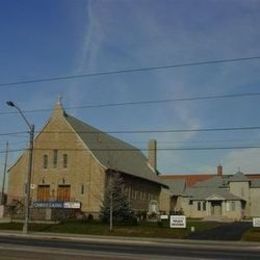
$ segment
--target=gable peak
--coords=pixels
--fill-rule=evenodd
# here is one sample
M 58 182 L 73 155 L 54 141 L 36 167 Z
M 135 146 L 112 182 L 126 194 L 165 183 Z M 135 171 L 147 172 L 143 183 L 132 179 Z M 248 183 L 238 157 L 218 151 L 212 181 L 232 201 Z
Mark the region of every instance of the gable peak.
M 56 117 L 63 116 L 64 114 L 64 109 L 62 103 L 62 97 L 60 96 L 58 96 L 58 98 L 53 110 L 52 115 L 52 117 Z

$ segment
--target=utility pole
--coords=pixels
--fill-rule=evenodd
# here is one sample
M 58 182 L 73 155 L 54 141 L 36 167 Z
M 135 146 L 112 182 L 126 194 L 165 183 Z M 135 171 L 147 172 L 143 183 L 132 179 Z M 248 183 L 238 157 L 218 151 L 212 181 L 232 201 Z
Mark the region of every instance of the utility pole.
M 6 172 L 7 168 L 8 154 L 8 141 L 6 144 L 5 160 L 4 166 L 3 179 L 2 185 L 1 200 L 1 205 L 5 204 L 4 203 L 5 182 Z
M 109 231 L 112 232 L 113 230 L 113 209 L 114 205 L 113 201 L 114 197 L 113 199 L 114 187 L 114 181 L 112 171 L 110 171 L 109 178 L 109 183 L 108 188 L 110 191 L 110 205 L 109 209 L 110 207 L 109 216 Z
M 28 232 L 28 228 L 30 212 L 30 205 L 31 199 L 30 195 L 31 185 L 32 167 L 33 148 L 33 144 L 35 128 L 34 124 L 32 124 L 30 130 L 29 135 L 30 139 L 29 147 L 29 151 L 28 170 L 26 187 L 25 206 L 25 219 L 23 227 L 23 233 L 27 234 Z
M 25 205 L 25 215 L 23 229 L 23 233 L 27 234 L 28 233 L 28 229 L 30 210 L 30 200 L 31 202 L 30 195 L 31 184 L 32 168 L 33 148 L 33 144 L 35 128 L 34 124 L 30 124 L 30 123 L 25 116 L 23 112 L 15 103 L 11 101 L 8 101 L 6 102 L 8 106 L 13 107 L 17 110 L 27 125 L 29 130 L 29 153 L 28 157 L 29 157 L 28 163 L 27 182 L 24 184 L 26 184 Z
M 110 199 L 110 226 L 109 231 L 112 232 L 113 228 L 113 187 L 111 188 Z

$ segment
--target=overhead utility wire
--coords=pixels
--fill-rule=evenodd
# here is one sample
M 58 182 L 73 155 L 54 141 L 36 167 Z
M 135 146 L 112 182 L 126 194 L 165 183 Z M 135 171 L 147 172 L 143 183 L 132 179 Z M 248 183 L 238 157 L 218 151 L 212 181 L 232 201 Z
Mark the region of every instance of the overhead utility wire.
M 19 132 L 14 132 L 4 133 L 0 133 L 0 136 L 6 136 L 13 135 L 22 134 L 29 133 L 25 131 L 21 131 Z
M 198 151 L 217 150 L 226 150 L 245 149 L 260 149 L 260 145 L 255 145 L 257 146 L 237 146 L 217 147 L 189 147 L 169 148 L 157 148 L 158 151 Z M 145 151 L 149 151 L 149 149 L 148 148 L 124 149 L 111 149 L 109 148 L 105 149 L 96 148 L 90 150 L 93 151 L 106 151 L 117 152 L 115 151 L 122 152 L 128 152 Z M 58 150 L 65 151 L 73 151 L 77 152 L 86 151 L 85 149 L 79 149 L 69 148 L 67 149 L 60 149 Z M 34 148 L 34 151 L 48 151 L 53 150 L 50 148 Z M 15 149 L 8 151 L 11 152 L 19 152 L 27 150 L 26 148 L 24 149 Z M 5 151 L 0 151 L 0 154 L 5 153 Z
M 192 97 L 177 98 L 167 99 L 151 100 L 135 101 L 127 102 L 113 103 L 101 104 L 91 105 L 75 106 L 63 107 L 67 110 L 76 109 L 99 108 L 107 107 L 126 106 L 131 105 L 152 104 L 166 103 L 175 102 L 180 102 L 187 101 L 187 102 L 191 101 L 208 100 L 219 99 L 232 98 L 249 97 L 256 96 L 260 96 L 260 92 L 252 92 L 250 93 L 229 94 L 223 95 L 202 96 Z M 52 109 L 34 109 L 32 110 L 23 110 L 24 114 L 25 113 L 46 112 L 54 110 Z M 15 111 L 11 111 L 9 112 L 0 112 L 0 115 L 7 114 L 15 114 L 19 112 Z
M 82 74 L 63 76 L 52 77 L 36 79 L 28 80 L 14 81 L 12 82 L 0 83 L 0 87 L 12 86 L 19 85 L 24 85 L 36 83 L 47 82 L 57 81 L 64 80 L 69 80 L 83 78 L 91 77 L 104 76 L 120 74 L 132 73 L 137 72 L 144 72 L 148 71 L 161 70 L 177 68 L 186 67 L 197 66 L 215 64 L 224 63 L 239 62 L 243 61 L 256 60 L 260 59 L 260 56 L 253 56 L 251 57 L 246 57 L 223 59 L 217 60 L 213 60 L 197 62 L 184 63 L 180 64 L 166 65 L 154 66 L 138 68 L 127 69 L 111 71 L 103 72 L 98 72 Z
M 157 133 L 167 133 L 196 132 L 201 132 L 222 131 L 229 131 L 258 130 L 260 129 L 260 126 L 250 126 L 248 127 L 236 127 L 216 128 L 210 128 L 190 129 L 176 129 L 156 130 L 129 130 L 109 131 L 104 132 L 100 131 L 77 131 L 77 133 L 98 134 L 124 134 L 128 134 Z M 75 132 L 73 131 L 35 131 L 36 133 L 53 134 L 51 133 L 70 134 L 75 134 Z M 26 133 L 27 132 L 14 132 L 10 133 L 0 133 L 0 137 L 2 135 L 13 135 L 17 134 Z
M 251 130 L 259 130 L 260 126 L 250 126 L 248 127 L 236 127 L 216 128 L 210 128 L 190 129 L 177 129 L 157 130 L 130 130 L 110 131 L 103 132 L 99 131 L 77 131 L 77 133 L 81 133 L 98 134 L 107 134 L 105 133 L 122 134 L 120 133 L 129 134 L 148 133 L 164 133 L 193 132 L 201 132 L 220 131 L 232 131 Z M 46 131 L 40 132 L 40 131 L 37 133 L 48 133 L 46 134 L 55 133 L 64 133 L 73 134 L 76 132 L 70 131 Z

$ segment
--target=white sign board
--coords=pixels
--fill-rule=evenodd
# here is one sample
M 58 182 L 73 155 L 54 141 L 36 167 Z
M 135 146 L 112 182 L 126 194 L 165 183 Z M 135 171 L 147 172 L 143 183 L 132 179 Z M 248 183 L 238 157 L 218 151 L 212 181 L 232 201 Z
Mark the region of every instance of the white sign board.
M 171 215 L 170 218 L 170 228 L 186 228 L 186 216 L 182 215 Z
M 256 217 L 258 218 L 253 218 L 253 227 L 260 227 L 260 217 Z
M 4 216 L 4 205 L 0 205 L 0 218 L 3 218 Z
M 64 208 L 66 208 L 79 209 L 80 207 L 80 202 L 64 202 L 63 205 Z
M 160 216 L 161 220 L 167 220 L 168 219 L 168 215 L 162 215 Z

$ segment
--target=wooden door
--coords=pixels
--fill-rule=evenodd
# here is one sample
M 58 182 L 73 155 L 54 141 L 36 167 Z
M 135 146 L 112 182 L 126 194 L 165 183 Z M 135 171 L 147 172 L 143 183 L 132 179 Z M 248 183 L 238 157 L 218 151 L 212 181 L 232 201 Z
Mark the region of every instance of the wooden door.
M 37 191 L 37 200 L 40 201 L 49 201 L 50 197 L 50 186 L 48 185 L 39 185 Z
M 70 185 L 60 185 L 58 186 L 57 195 L 57 201 L 70 201 Z

